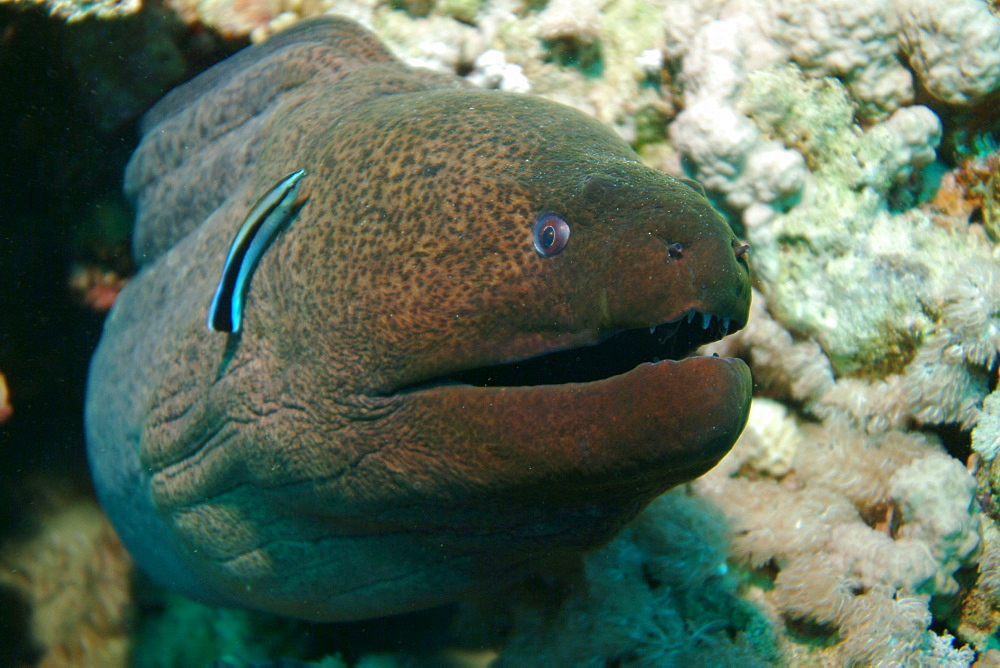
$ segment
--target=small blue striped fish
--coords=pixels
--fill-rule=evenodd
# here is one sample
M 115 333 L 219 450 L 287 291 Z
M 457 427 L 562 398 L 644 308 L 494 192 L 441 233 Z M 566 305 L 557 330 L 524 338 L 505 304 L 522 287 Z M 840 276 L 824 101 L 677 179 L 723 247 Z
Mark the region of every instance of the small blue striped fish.
M 305 175 L 305 170 L 298 170 L 287 175 L 276 185 L 261 197 L 249 213 L 233 240 L 223 268 L 222 275 L 208 311 L 207 325 L 210 330 L 237 334 L 241 332 L 243 308 L 252 275 L 261 257 L 292 214 L 292 208 L 299 190 L 301 178 Z

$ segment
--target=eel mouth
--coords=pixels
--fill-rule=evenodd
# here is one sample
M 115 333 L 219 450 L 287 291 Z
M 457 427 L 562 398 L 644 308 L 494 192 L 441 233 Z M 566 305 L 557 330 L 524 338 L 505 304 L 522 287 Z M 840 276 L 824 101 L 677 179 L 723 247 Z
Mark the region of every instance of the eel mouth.
M 610 334 L 597 344 L 560 350 L 525 359 L 468 369 L 441 376 L 422 383 L 421 387 L 456 384 L 480 387 L 523 387 L 595 382 L 627 373 L 643 363 L 654 363 L 666 360 L 682 360 L 700 346 L 717 340 L 742 328 L 744 324 L 734 319 L 690 309 L 678 318 L 648 327 L 623 330 Z

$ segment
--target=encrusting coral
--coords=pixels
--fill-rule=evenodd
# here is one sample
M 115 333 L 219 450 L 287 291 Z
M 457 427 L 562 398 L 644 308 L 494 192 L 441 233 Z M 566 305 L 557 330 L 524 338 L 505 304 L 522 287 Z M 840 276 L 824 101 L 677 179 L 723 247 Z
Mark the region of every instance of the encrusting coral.
M 688 161 L 688 170 L 713 190 L 751 226 L 783 211 L 803 186 L 806 177 L 797 147 L 781 146 L 761 136 L 747 115 L 755 112 L 741 107 L 740 99 L 756 72 L 792 62 L 815 79 L 838 77 L 848 91 L 854 107 L 849 115 L 877 121 L 914 101 L 913 75 L 901 59 L 901 53 L 923 64 L 912 68 L 923 86 L 934 96 L 953 104 L 977 103 L 1000 84 L 1000 21 L 978 0 L 961 0 L 944 13 L 930 10 L 930 3 L 893 2 L 889 0 L 832 0 L 824 3 L 707 1 L 698 3 L 676 0 L 668 3 L 665 50 L 672 68 L 679 72 L 686 106 L 671 127 L 671 138 Z M 921 127 L 931 119 L 926 118 L 890 123 L 883 129 L 900 137 L 904 143 L 911 139 L 923 144 Z
M 811 171 L 802 199 L 790 212 L 755 221 L 745 229 L 754 251 L 755 266 L 771 315 L 798 338 L 815 341 L 818 364 L 830 364 L 830 370 L 814 377 L 825 382 L 797 399 L 808 403 L 812 412 L 821 417 L 842 411 L 869 432 L 904 426 L 909 419 L 924 424 L 956 423 L 967 429 L 975 426 L 1000 342 L 1000 271 L 991 242 L 967 222 L 951 221 L 943 226 L 941 211 L 910 208 L 894 214 L 886 203 L 919 178 L 919 170 L 933 160 L 941 124 L 925 107 L 907 107 L 863 131 L 854 125 L 846 89 L 836 81 L 807 79 L 794 66 L 762 71 L 752 76 L 740 102 L 769 133 L 801 151 Z M 748 329 L 750 355 L 762 355 L 779 341 L 770 336 L 757 337 Z M 790 374 L 794 356 L 784 362 L 771 355 Z

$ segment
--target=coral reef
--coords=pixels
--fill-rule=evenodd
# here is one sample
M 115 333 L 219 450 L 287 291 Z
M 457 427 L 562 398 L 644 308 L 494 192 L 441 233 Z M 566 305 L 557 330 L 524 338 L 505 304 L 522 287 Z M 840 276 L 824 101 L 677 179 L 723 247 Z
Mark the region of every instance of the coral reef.
M 1000 83 L 1000 22 L 990 11 L 986 3 L 974 0 L 960 0 L 951 4 L 944 10 L 935 0 L 896 0 L 893 4 L 901 32 L 900 46 L 911 67 L 931 94 L 940 99 L 953 104 L 964 104 L 980 100 L 996 90 Z
M 942 127 L 935 114 L 923 106 L 904 107 L 864 130 L 854 125 L 854 103 L 846 94 L 848 89 L 833 79 L 808 79 L 795 65 L 759 71 L 750 76 L 738 103 L 763 131 L 802 153 L 810 175 L 801 199 L 789 212 L 763 216 L 752 215 L 754 204 L 743 211 L 747 237 L 754 248 L 755 266 L 767 304 L 742 336 L 750 356 L 764 360 L 754 375 L 799 374 L 800 354 L 785 356 L 778 350 L 792 345 L 763 321 L 772 316 L 800 340 L 812 340 L 819 346 L 796 350 L 815 359 L 805 364 L 817 367 L 812 386 L 793 389 L 790 397 L 821 418 L 843 413 L 864 429 L 873 433 L 915 422 L 928 425 L 954 423 L 968 430 L 977 423 L 1000 342 L 1000 270 L 993 245 L 981 226 L 968 224 L 978 202 L 952 196 L 952 204 L 940 197 L 918 208 L 925 188 L 923 168 L 932 163 Z M 946 175 L 954 191 L 959 180 L 967 168 Z M 984 431 L 975 442 L 990 440 Z
M 976 103 L 1000 84 L 1000 63 L 996 46 L 1000 45 L 1000 20 L 990 14 L 980 0 L 964 0 L 939 17 L 917 5 L 879 0 L 813 3 L 716 2 L 694 3 L 678 0 L 669 3 L 666 52 L 680 78 L 686 105 L 671 128 L 671 138 L 690 164 L 689 169 L 751 225 L 782 211 L 803 184 L 802 157 L 795 157 L 796 147 L 767 142 L 748 117 L 755 110 L 741 109 L 741 100 L 756 71 L 791 62 L 814 78 L 837 77 L 848 90 L 852 104 L 845 119 L 849 124 L 854 116 L 877 121 L 914 100 L 913 74 L 899 58 L 921 59 L 926 66 L 913 68 L 921 84 L 934 96 L 954 104 Z M 899 137 L 888 142 L 926 144 L 926 134 L 934 135 L 933 121 L 926 115 L 886 124 L 884 132 Z M 832 112 L 831 120 L 846 109 L 842 103 L 831 108 L 813 107 L 820 113 Z M 874 178 L 897 177 L 886 164 Z M 959 65 L 967 56 L 969 68 Z M 797 96 L 793 89 L 782 97 Z M 896 37 L 902 27 L 904 39 Z
M 661 499 L 610 545 L 585 557 L 581 572 L 565 584 L 511 602 L 514 623 L 500 665 L 617 661 L 621 665 L 741 662 L 966 666 L 995 656 L 1000 618 L 1000 405 L 996 366 L 1000 340 L 1000 177 L 995 106 L 1000 85 L 1000 22 L 994 5 L 978 0 L 823 0 L 596 0 L 585 2 L 314 0 L 166 0 L 182 21 L 233 39 L 259 40 L 304 16 L 336 11 L 365 21 L 411 63 L 464 74 L 476 85 L 546 95 L 592 114 L 635 143 L 650 164 L 699 180 L 750 243 L 757 286 L 750 325 L 708 351 L 745 356 L 758 387 L 747 432 L 721 466 L 701 481 Z M 113 49 L 75 63 L 81 81 L 91 81 L 107 128 L 135 113 L 181 71 L 176 42 L 133 28 L 147 48 L 128 47 L 140 69 L 120 68 Z M 90 264 L 73 278 L 74 291 L 97 308 L 112 298 L 118 275 Z M 45 9 L 66 19 L 129 14 L 135 2 L 50 0 Z M 76 597 L 93 570 L 45 589 Z M 51 558 L 25 552 L 37 569 Z M 13 586 L 30 589 L 27 569 Z M 94 51 L 83 34 L 78 51 Z M 134 76 L 150 63 L 151 79 Z
M 222 658 L 239 666 L 255 664 L 279 657 L 290 658 L 305 656 L 308 634 L 303 623 L 246 610 L 212 607 L 166 592 L 160 606 L 163 613 L 149 616 L 138 630 L 133 665 L 139 668 L 162 666 L 206 666 Z
M 30 614 L 29 629 L 32 643 L 41 650 L 36 665 L 44 667 L 75 665 L 125 666 L 132 645 L 131 620 L 133 606 L 130 584 L 132 562 L 101 510 L 92 499 L 60 496 L 51 492 L 59 486 L 48 482 L 40 486 L 51 491 L 34 500 L 35 508 L 45 508 L 33 520 L 40 525 L 36 534 L 22 539 L 9 541 L 0 551 L 0 583 L 18 592 L 27 603 Z
M 374 28 L 402 57 L 417 65 L 466 73 L 475 68 L 481 71 L 493 68 L 479 83 L 514 90 L 530 89 L 582 109 L 619 129 L 626 138 L 636 137 L 636 114 L 648 108 L 660 119 L 673 111 L 666 89 L 660 86 L 661 67 L 649 68 L 648 61 L 663 63 L 657 56 L 664 43 L 662 24 L 663 2 L 651 3 L 629 0 L 581 3 L 553 1 L 542 5 L 510 1 L 487 2 L 467 0 L 409 3 L 368 0 L 285 0 L 231 3 L 224 0 L 168 0 L 167 6 L 188 24 L 205 26 L 228 38 L 249 37 L 256 42 L 302 18 L 327 13 L 343 14 Z M 497 53 L 476 64 L 479 58 L 492 49 L 504 54 L 501 66 L 508 75 L 499 77 Z
M 475 59 L 472 70 L 467 77 L 469 81 L 481 87 L 513 92 L 530 92 L 531 88 L 530 83 L 524 75 L 521 67 L 515 64 L 507 62 L 504 53 L 496 49 L 489 49 L 481 54 Z
M 78 22 L 89 18 L 106 19 L 113 19 L 131 15 L 139 11 L 142 5 L 141 0 L 0 0 L 0 4 L 7 4 L 23 10 L 41 6 L 46 12 L 69 22 Z
M 725 549 L 726 522 L 710 504 L 682 489 L 676 489 L 655 500 L 632 524 L 608 545 L 584 557 L 581 572 L 568 582 L 548 583 L 548 587 L 563 593 L 533 591 L 514 599 L 513 628 L 497 666 L 563 666 L 578 665 L 661 666 L 675 665 L 770 666 L 780 660 L 767 618 L 752 604 L 737 595 L 739 581 L 728 572 Z
M 927 597 L 963 601 L 962 621 L 950 628 L 981 649 L 990 648 L 989 634 L 997 628 L 996 531 L 992 518 L 978 513 L 986 491 L 967 468 L 945 452 L 935 436 L 902 428 L 916 420 L 958 422 L 963 414 L 938 412 L 968 387 L 956 386 L 954 377 L 941 381 L 942 345 L 927 346 L 939 357 L 920 352 L 910 365 L 923 364 L 919 373 L 911 370 L 874 381 L 838 376 L 816 339 L 796 339 L 769 314 L 767 300 L 757 294 L 749 327 L 713 349 L 724 352 L 747 351 L 761 392 L 800 407 L 822 422 L 805 424 L 761 397 L 769 409 L 752 408 L 749 428 L 728 458 L 694 487 L 717 502 L 733 525 L 732 555 L 746 568 L 770 573 L 775 586 L 765 596 L 786 617 L 842 639 L 826 651 L 838 662 L 927 660 L 926 653 L 941 643 L 925 633 L 930 617 Z M 890 627 L 875 608 L 854 620 L 867 619 L 865 626 L 850 627 L 853 611 L 875 599 L 907 603 L 894 614 L 907 614 L 913 623 L 888 645 L 880 643 L 877 630 Z M 960 569 L 978 565 L 981 571 L 976 588 L 966 592 L 954 577 Z M 947 333 L 976 341 L 984 329 L 966 324 L 947 328 Z M 975 302 L 957 309 L 969 319 L 984 314 Z M 944 374 L 956 365 L 968 371 L 964 356 L 944 365 Z M 973 410 L 987 389 L 983 387 L 967 403 Z M 970 300 L 983 296 L 979 289 L 967 288 Z M 996 354 L 984 343 L 977 354 Z M 803 648 L 787 648 L 789 655 L 801 655 Z M 977 355 L 973 345 L 963 355 Z
M 110 309 L 119 293 L 127 281 L 120 276 L 116 272 L 92 265 L 78 265 L 73 268 L 69 281 L 69 287 L 81 304 L 96 311 L 105 312 Z
M 13 408 L 10 402 L 10 391 L 6 379 L 2 373 L 0 373 L 0 424 L 6 422 L 13 414 Z
M 974 511 L 975 482 L 964 466 L 946 454 L 934 438 L 913 432 L 889 431 L 873 437 L 859 431 L 842 418 L 832 418 L 821 424 L 799 424 L 789 415 L 773 410 L 754 410 L 748 430 L 726 461 L 692 486 L 719 505 L 731 523 L 731 554 L 738 564 L 751 570 L 771 573 L 770 585 L 757 593 L 786 619 L 818 636 L 839 640 L 819 651 L 797 646 L 790 655 L 814 651 L 841 664 L 903 664 L 924 659 L 940 642 L 926 629 L 930 621 L 929 598 L 954 596 L 961 589 L 954 576 L 961 567 L 975 562 L 980 517 Z M 770 443 L 796 443 L 788 472 L 777 480 L 761 458 Z M 960 654 L 972 659 L 971 649 Z

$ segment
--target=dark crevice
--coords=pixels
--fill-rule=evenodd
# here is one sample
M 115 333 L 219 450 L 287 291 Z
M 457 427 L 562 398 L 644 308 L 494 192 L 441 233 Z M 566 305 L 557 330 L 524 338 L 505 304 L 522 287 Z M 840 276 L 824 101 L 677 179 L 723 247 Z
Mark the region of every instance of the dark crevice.
M 691 354 L 697 347 L 720 338 L 736 328 L 729 326 L 717 317 L 709 316 L 706 328 L 703 314 L 695 312 L 691 318 L 684 317 L 672 323 L 663 323 L 652 331 L 648 328 L 631 329 L 612 334 L 599 344 L 558 351 L 519 361 L 470 369 L 422 382 L 419 387 L 456 383 L 482 387 L 547 385 L 591 382 L 626 373 L 641 364 L 665 360 L 679 360 Z

